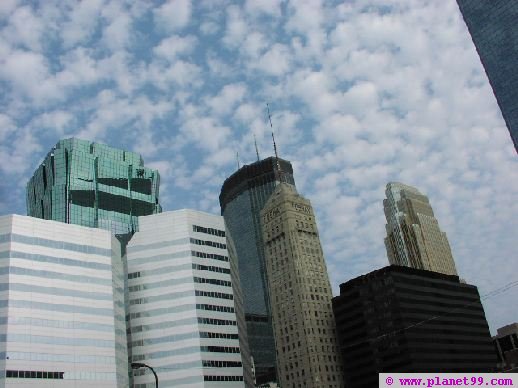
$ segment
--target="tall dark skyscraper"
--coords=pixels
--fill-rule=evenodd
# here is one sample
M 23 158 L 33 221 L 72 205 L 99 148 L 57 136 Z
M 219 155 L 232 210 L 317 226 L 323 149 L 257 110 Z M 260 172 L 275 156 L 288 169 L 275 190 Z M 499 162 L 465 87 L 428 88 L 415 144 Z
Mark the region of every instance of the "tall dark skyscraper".
M 460 282 L 458 276 L 400 266 L 389 266 L 351 280 L 340 285 L 340 296 L 333 298 L 333 308 L 336 320 L 336 326 L 343 362 L 346 387 L 351 388 L 374 387 L 378 385 L 378 373 L 401 372 L 445 373 L 492 372 L 496 366 L 496 355 L 477 287 Z
M 149 215 L 162 212 L 158 202 L 160 177 L 158 171 L 144 167 L 144 162 L 139 154 L 80 139 L 71 138 L 59 141 L 49 153 L 28 182 L 26 191 L 27 213 L 30 216 L 73 224 L 110 230 L 115 234 L 125 234 L 138 230 L 138 216 Z
M 457 0 L 459 7 L 486 72 L 504 119 L 511 135 L 515 148 L 518 152 L 518 57 L 518 29 L 516 25 L 518 18 L 518 2 L 514 0 Z
M 257 384 L 276 380 L 276 359 L 270 307 L 260 212 L 275 188 L 281 181 L 295 186 L 291 162 L 270 157 L 242 167 L 224 181 L 219 198 L 222 216 L 224 217 L 229 245 L 234 247 L 243 297 L 243 304 L 250 351 L 255 367 L 255 374 Z M 283 174 L 278 174 L 281 169 Z

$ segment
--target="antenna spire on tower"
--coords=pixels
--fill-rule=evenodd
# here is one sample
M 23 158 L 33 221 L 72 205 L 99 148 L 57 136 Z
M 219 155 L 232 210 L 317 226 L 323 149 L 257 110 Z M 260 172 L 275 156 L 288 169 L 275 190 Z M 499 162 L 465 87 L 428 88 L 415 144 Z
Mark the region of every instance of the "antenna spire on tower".
M 273 142 L 274 152 L 276 159 L 278 159 L 278 156 L 276 144 L 274 136 L 274 132 L 272 130 L 272 138 Z
M 275 141 L 273 128 L 270 111 L 269 109 L 269 105 L 270 104 L 266 103 L 267 107 L 268 115 L 269 120 L 271 129 L 273 143 L 275 156 L 278 159 L 277 149 Z
M 240 166 L 239 153 L 240 152 L 236 151 L 236 155 L 237 163 L 238 171 L 240 168 Z
M 269 108 L 269 104 L 267 102 L 266 106 L 267 105 L 268 116 L 271 128 L 271 132 L 272 136 L 274 150 L 276 165 L 278 176 L 280 181 L 282 181 L 283 174 L 281 168 L 279 161 L 276 143 L 275 140 L 272 122 L 271 120 L 271 116 Z
M 261 160 L 260 159 L 257 143 L 255 133 L 253 135 L 254 137 L 254 141 L 257 158 L 257 161 Z

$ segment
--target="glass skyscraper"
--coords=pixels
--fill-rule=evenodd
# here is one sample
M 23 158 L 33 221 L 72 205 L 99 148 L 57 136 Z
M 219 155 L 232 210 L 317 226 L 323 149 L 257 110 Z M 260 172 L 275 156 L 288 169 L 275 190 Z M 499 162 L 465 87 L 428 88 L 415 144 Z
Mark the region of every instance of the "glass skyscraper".
M 460 9 L 488 77 L 504 119 L 509 130 L 516 149 L 518 153 L 518 30 L 515 25 L 518 18 L 518 2 L 514 0 L 457 0 Z
M 255 367 L 256 384 L 276 381 L 276 358 L 270 308 L 260 213 L 275 188 L 281 181 L 294 185 L 293 170 L 290 162 L 280 159 L 270 157 L 242 167 L 224 181 L 219 198 L 222 216 L 224 217 L 229 245 L 235 248 L 236 259 L 231 256 L 231 260 L 236 260 L 239 273 L 239 280 L 243 294 L 244 311 L 250 351 Z
M 139 154 L 118 149 L 84 140 L 72 138 L 59 141 L 46 157 L 27 184 L 26 196 L 28 216 L 59 221 L 67 223 L 110 230 L 115 234 L 125 234 L 138 230 L 138 216 L 160 213 L 161 209 L 158 201 L 160 177 L 158 171 L 144 167 L 144 162 Z

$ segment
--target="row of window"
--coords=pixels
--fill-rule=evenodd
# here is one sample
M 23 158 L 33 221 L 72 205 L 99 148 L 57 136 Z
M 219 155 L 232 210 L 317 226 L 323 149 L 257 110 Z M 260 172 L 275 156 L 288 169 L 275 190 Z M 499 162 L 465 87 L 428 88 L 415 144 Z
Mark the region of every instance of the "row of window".
M 79 363 L 97 363 L 105 365 L 114 364 L 115 362 L 115 358 L 110 356 L 90 355 L 92 356 L 75 354 L 56 354 L 40 353 L 18 352 L 11 352 L 3 353 L 0 353 L 1 359 L 32 361 L 64 362 Z
M 227 353 L 239 353 L 240 351 L 239 347 L 216 346 L 200 346 L 200 351 L 203 352 Z
M 28 317 L 18 317 L 10 316 L 9 318 L 5 317 L 0 317 L 0 324 L 19 325 L 24 325 L 56 328 L 63 329 L 72 329 L 91 330 L 109 332 L 113 332 L 114 328 L 113 325 L 87 322 L 56 320 L 51 320 Z
M 199 334 L 200 338 L 212 338 L 231 339 L 238 339 L 238 334 L 219 333 L 211 332 L 200 332 Z
M 4 252 L 0 253 L 2 259 L 7 257 L 19 259 L 26 259 L 32 261 L 46 263 L 50 263 L 62 265 L 86 268 L 90 269 L 110 271 L 112 269 L 111 265 L 102 263 L 84 260 L 80 260 L 62 257 L 31 253 L 24 252 L 13 250 L 9 252 Z
M 172 328 L 181 326 L 185 326 L 196 325 L 197 321 L 196 317 L 191 317 L 189 318 L 180 319 L 172 321 L 169 320 L 157 323 L 146 325 L 137 325 L 130 328 L 128 332 L 135 333 L 146 331 L 150 331 L 160 329 Z
M 134 245 L 128 245 L 128 252 L 134 253 L 137 252 L 156 249 L 168 247 L 172 246 L 185 245 L 189 243 L 189 238 L 181 238 L 176 240 L 166 241 L 161 241 L 153 243 L 148 244 Z
M 204 381 L 243 381 L 243 376 L 219 376 L 205 375 L 204 377 Z
M 59 372 L 37 371 L 26 371 L 10 370 L 6 370 L 6 378 L 28 378 L 51 379 L 64 379 L 64 372 Z
M 193 282 L 192 277 L 185 277 L 183 278 L 172 279 L 151 283 L 141 284 L 139 285 L 131 286 L 128 288 L 130 292 L 134 292 L 144 290 L 148 290 L 158 288 L 173 286 L 181 284 L 189 283 Z
M 201 338 L 209 338 L 232 339 L 238 339 L 238 334 L 217 333 L 213 332 L 195 332 L 178 334 L 155 338 L 144 339 L 133 341 L 131 342 L 131 346 L 134 347 L 152 345 L 160 344 L 165 343 L 171 343 L 181 341 L 188 339 Z
M 227 256 L 226 256 L 215 254 L 208 253 L 196 251 L 191 251 L 191 255 L 194 257 L 204 258 L 208 258 L 226 262 L 230 261 L 229 260 Z
M 78 275 L 74 275 L 63 273 L 51 271 L 41 270 L 36 270 L 27 268 L 12 266 L 8 267 L 0 268 L 0 275 L 8 274 L 12 274 L 28 276 L 33 276 L 48 279 L 66 280 L 81 283 L 99 284 L 100 285 L 112 286 L 112 278 L 100 278 L 88 276 Z
M 135 299 L 130 300 L 130 305 L 141 304 L 151 303 L 159 301 L 168 301 L 179 298 L 193 296 L 192 290 L 188 290 L 180 292 L 176 292 L 165 294 L 147 297 Z
M 0 283 L 0 291 L 5 291 L 7 290 L 12 291 L 36 293 L 53 295 L 60 296 L 64 296 L 82 298 L 94 300 L 113 300 L 113 295 L 111 294 L 96 292 L 89 292 L 71 289 L 60 288 L 56 287 L 45 287 L 32 284 L 12 283 Z M 120 291 L 123 292 L 122 288 Z
M 216 272 L 221 273 L 230 274 L 230 270 L 228 269 L 215 266 L 209 266 L 198 264 L 192 264 L 192 269 L 198 270 L 202 270 Z
M 114 313 L 113 308 L 98 308 L 75 305 L 47 303 L 39 302 L 35 301 L 15 300 L 0 300 L 0 307 L 9 307 L 33 309 L 42 310 L 46 310 L 56 312 L 62 312 L 83 314 L 100 315 L 104 316 L 113 317 Z
M 231 282 L 217 279 L 212 279 L 196 277 L 193 278 L 189 277 L 184 277 L 186 278 L 170 279 L 168 280 L 131 286 L 128 288 L 130 292 L 133 292 L 158 288 L 163 288 L 167 287 L 186 283 L 190 283 L 194 281 L 195 283 L 208 284 L 218 285 L 222 286 L 231 287 Z
M 232 285 L 230 281 L 226 281 L 217 279 L 212 279 L 204 278 L 194 277 L 194 281 L 195 283 L 210 284 L 223 286 L 230 287 Z
M 50 248 L 67 250 L 84 253 L 101 255 L 111 257 L 111 249 L 106 249 L 87 245 L 83 245 L 61 241 L 51 240 L 43 238 L 21 235 L 12 233 L 0 235 L 0 243 L 10 242 L 8 241 L 31 245 L 48 247 Z
M 145 354 L 136 354 L 132 355 L 131 360 L 132 362 L 136 362 L 144 360 L 158 359 L 165 358 L 173 356 L 195 354 L 199 352 L 222 353 L 240 353 L 239 347 L 210 346 L 189 346 L 173 350 L 161 351 L 149 352 Z
M 196 290 L 195 293 L 196 296 L 202 296 L 215 298 L 224 299 L 233 300 L 233 296 L 234 295 L 225 293 L 217 292 L 213 292 Z
M 202 245 L 218 248 L 223 249 L 227 249 L 226 244 L 212 241 L 208 240 L 202 240 L 191 238 L 190 237 L 190 242 L 191 244 Z
M 191 269 L 211 271 L 221 273 L 230 274 L 230 270 L 228 269 L 215 266 L 207 266 L 199 264 L 189 263 L 184 263 L 176 266 L 162 267 L 153 270 L 132 272 L 127 275 L 129 280 L 146 276 L 160 275 L 165 273 L 172 272 L 177 272 L 183 270 Z
M 190 251 L 185 250 L 182 251 L 171 253 L 155 255 L 135 258 L 133 258 L 131 253 L 128 257 L 129 261 L 134 265 L 148 264 L 150 263 L 164 261 L 169 261 L 173 259 L 188 259 L 190 255 Z
M 236 321 L 232 320 L 228 320 L 211 318 L 207 318 L 199 317 L 198 319 L 198 323 L 201 324 L 220 325 L 228 325 L 235 326 L 237 325 Z
M 54 345 L 81 346 L 91 346 L 109 348 L 114 348 L 115 345 L 114 341 L 89 338 L 71 338 L 59 337 L 43 336 L 27 334 L 22 334 L 10 333 L 6 335 L 0 335 L 0 342 L 11 342 L 34 343 Z
M 196 309 L 203 310 L 213 311 L 224 312 L 234 313 L 234 308 L 232 307 L 215 305 L 203 304 L 196 304 Z
M 53 379 L 76 380 L 97 380 L 116 381 L 116 373 L 102 372 L 76 371 L 71 372 L 37 371 L 28 371 L 10 370 L 6 370 L 5 378 L 44 379 Z
M 130 319 L 134 319 L 144 317 L 152 317 L 169 314 L 173 314 L 193 310 L 193 305 L 191 303 L 172 307 L 162 308 L 155 309 L 141 312 L 130 313 Z
M 203 360 L 203 367 L 212 367 L 216 368 L 231 367 L 242 367 L 242 363 L 239 361 L 229 361 L 209 360 Z
M 193 231 L 196 232 L 208 234 L 217 236 L 221 237 L 225 237 L 225 231 L 217 230 L 219 229 L 207 228 L 196 225 L 193 225 Z

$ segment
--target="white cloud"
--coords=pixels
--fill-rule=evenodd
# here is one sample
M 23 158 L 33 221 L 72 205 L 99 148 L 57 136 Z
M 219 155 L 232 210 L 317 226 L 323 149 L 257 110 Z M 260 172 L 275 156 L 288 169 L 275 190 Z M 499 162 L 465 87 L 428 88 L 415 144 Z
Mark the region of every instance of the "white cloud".
M 86 42 L 91 39 L 95 31 L 99 24 L 99 18 L 104 4 L 104 0 L 91 0 L 89 1 L 84 1 L 74 4 L 69 15 L 66 22 L 63 23 L 61 36 L 63 40 L 64 47 L 67 48 L 75 47 L 75 46 Z
M 231 48 L 235 48 L 241 44 L 247 35 L 248 29 L 246 22 L 239 7 L 235 6 L 231 6 L 227 8 L 226 23 L 226 27 L 225 34 L 222 41 L 225 45 Z
M 181 30 L 189 24 L 191 17 L 192 9 L 191 0 L 171 0 L 166 2 L 160 7 L 153 11 L 156 26 L 161 30 L 169 33 L 170 32 Z
M 231 113 L 235 105 L 241 101 L 244 97 L 246 93 L 246 88 L 244 84 L 240 83 L 230 84 L 224 86 L 217 95 L 213 97 L 207 98 L 206 103 L 210 107 L 212 111 L 215 116 L 223 116 Z
M 447 231 L 461 276 L 479 285 L 483 293 L 509 280 L 508 258 L 515 255 L 514 237 L 518 215 L 518 173 L 516 155 L 489 84 L 455 2 L 390 0 L 349 1 L 335 6 L 323 1 L 248 1 L 238 5 L 226 0 L 201 2 L 175 1 L 156 4 L 145 1 L 90 1 L 22 6 L 0 0 L 0 13 L 5 20 L 0 33 L 0 82 L 4 88 L 0 113 L 0 166 L 0 182 L 18 176 L 19 190 L 0 199 L 0 211 L 24 212 L 23 185 L 28 175 L 59 136 L 75 135 L 137 150 L 144 155 L 147 164 L 161 169 L 163 208 L 196 207 L 217 212 L 217 195 L 224 179 L 236 170 L 236 150 L 242 163 L 255 161 L 254 134 L 262 157 L 273 154 L 265 102 L 271 102 L 273 124 L 281 157 L 292 160 L 299 191 L 313 201 L 335 292 L 338 283 L 388 264 L 383 243 L 385 221 L 381 205 L 387 180 L 411 183 L 429 196 L 443 230 Z M 513 295 L 503 295 L 502 301 L 487 301 L 486 306 L 492 328 L 515 320 L 504 306 L 513 303 Z
M 15 9 L 9 17 L 9 24 L 2 29 L 1 34 L 4 39 L 21 48 L 37 51 L 41 51 L 42 47 L 41 42 L 44 26 L 41 20 L 37 17 L 29 6 L 25 6 Z
M 281 16 L 281 6 L 282 0 L 247 0 L 244 7 L 247 13 L 251 16 L 255 17 L 259 15 L 265 14 L 277 17 Z
M 192 52 L 197 41 L 196 37 L 190 36 L 185 36 L 185 37 L 174 35 L 164 39 L 155 47 L 153 49 L 154 54 L 171 62 L 175 59 L 181 54 L 186 54 Z

